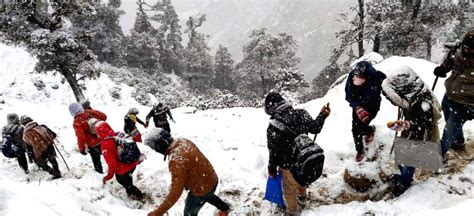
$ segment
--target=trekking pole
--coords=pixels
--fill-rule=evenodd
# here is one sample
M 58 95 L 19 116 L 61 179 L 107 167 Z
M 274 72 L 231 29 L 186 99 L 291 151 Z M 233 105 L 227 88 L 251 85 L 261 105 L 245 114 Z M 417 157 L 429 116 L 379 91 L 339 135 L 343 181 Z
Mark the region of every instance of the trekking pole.
M 432 87 L 432 91 L 434 91 L 437 84 L 438 80 L 439 77 L 437 75 L 434 81 L 434 83 Z
M 313 144 L 316 140 L 317 136 L 317 134 L 315 134 L 313 140 Z M 325 106 L 329 108 L 330 104 L 329 101 Z
M 53 145 L 55 148 L 57 152 L 58 152 L 62 159 L 65 164 L 65 165 L 68 170 L 69 172 L 70 170 L 70 169 L 66 161 L 65 160 L 65 159 L 62 154 L 59 150 L 55 143 L 53 143 Z
M 399 109 L 398 107 L 398 111 L 397 111 L 398 113 L 397 120 L 401 119 L 401 114 L 402 116 L 401 112 L 402 112 L 400 107 Z M 395 145 L 395 141 L 392 145 L 390 153 L 390 155 L 393 153 Z M 398 131 L 395 132 L 395 137 L 399 136 L 398 135 Z

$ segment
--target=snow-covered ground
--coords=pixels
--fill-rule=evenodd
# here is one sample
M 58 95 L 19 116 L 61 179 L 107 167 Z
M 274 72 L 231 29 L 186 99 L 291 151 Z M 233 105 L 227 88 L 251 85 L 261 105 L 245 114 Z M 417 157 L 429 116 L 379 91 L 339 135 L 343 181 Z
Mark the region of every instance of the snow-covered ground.
M 59 134 L 58 144 L 70 167 L 70 172 L 60 161 L 60 168 L 65 176 L 61 180 L 48 181 L 49 175 L 30 164 L 31 174 L 25 175 L 15 161 L 0 156 L 0 215 L 25 215 L 33 213 L 37 215 L 144 215 L 157 206 L 167 193 L 170 179 L 164 158 L 144 145 L 139 146 L 147 156 L 147 160 L 138 166 L 134 179 L 137 186 L 154 199 L 144 203 L 128 200 L 122 187 L 114 180 L 103 186 L 101 180 L 102 176 L 93 171 L 90 156 L 82 156 L 77 150 L 76 140 L 72 127 L 72 118 L 68 111 L 68 104 L 75 100 L 67 83 L 62 83 L 60 76 L 33 73 L 35 61 L 25 50 L 0 44 L 0 94 L 6 103 L 0 105 L 0 126 L 6 125 L 6 115 L 11 112 L 30 115 L 34 120 L 48 125 Z M 244 108 L 190 112 L 188 108 L 179 108 L 172 111 L 177 123 L 171 125 L 173 135 L 188 138 L 194 141 L 211 162 L 216 170 L 220 179 L 218 192 L 235 207 L 261 204 L 262 215 L 268 215 L 270 204 L 261 200 L 265 189 L 268 152 L 266 146 L 266 129 L 269 118 L 262 109 Z M 424 182 L 418 182 L 403 195 L 393 200 L 373 202 L 355 202 L 322 206 L 310 205 L 302 215 L 362 215 L 369 212 L 378 215 L 473 215 L 469 211 L 474 203 L 473 185 L 474 164 L 469 164 L 464 171 L 453 176 L 440 176 L 431 178 Z M 315 117 L 322 105 L 331 102 L 332 113 L 316 140 L 326 151 L 325 172 L 328 176 L 319 180 L 311 186 L 310 191 L 315 192 L 319 186 L 331 186 L 331 193 L 336 194 L 351 188 L 343 182 L 343 170 L 354 158 L 354 149 L 351 132 L 351 111 L 344 99 L 344 81 L 329 91 L 326 97 L 297 106 L 306 109 Z M 117 85 L 103 75 L 97 80 L 88 81 L 86 95 L 92 101 L 92 107 L 105 112 L 108 116 L 108 121 L 115 130 L 121 130 L 123 126 L 123 116 L 130 107 L 137 107 L 140 111 L 139 117 L 144 118 L 150 108 L 141 106 L 129 96 L 134 89 L 121 85 L 121 99 L 113 99 L 108 91 Z M 423 60 L 400 57 L 392 57 L 375 66 L 388 75 L 404 64 L 412 67 L 430 86 L 433 82 L 432 71 L 436 65 Z M 394 134 L 385 127 L 385 122 L 396 119 L 396 108 L 384 99 L 381 109 L 374 123 L 377 127 L 376 142 L 391 146 Z M 170 211 L 170 215 L 182 215 L 185 192 L 183 196 Z M 444 92 L 443 80 L 439 80 L 435 93 L 440 101 Z M 465 127 L 467 137 L 474 137 L 474 123 L 468 122 Z M 207 204 L 201 211 L 201 215 L 210 215 L 216 210 Z M 39 91 L 32 83 L 42 80 L 46 86 Z M 439 127 L 444 128 L 442 120 Z

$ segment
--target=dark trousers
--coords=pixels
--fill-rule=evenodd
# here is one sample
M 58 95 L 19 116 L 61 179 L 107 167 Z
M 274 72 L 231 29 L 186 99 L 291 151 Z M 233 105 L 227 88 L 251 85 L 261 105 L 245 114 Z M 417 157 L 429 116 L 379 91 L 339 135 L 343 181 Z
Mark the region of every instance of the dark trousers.
M 453 145 L 463 146 L 465 142 L 463 132 L 463 127 L 466 122 L 474 119 L 474 107 L 469 107 L 455 102 L 448 99 L 449 98 L 445 95 L 442 102 L 442 107 L 446 124 L 446 125 L 443 131 L 443 135 L 441 140 L 441 144 L 443 156 Z
M 171 133 L 170 125 L 169 124 L 161 125 L 155 124 L 155 127 L 160 128 L 161 128 L 169 133 Z
M 101 162 L 101 148 L 100 144 L 94 147 L 89 147 L 88 151 L 91 157 L 95 170 L 99 173 L 103 173 L 103 170 Z
M 135 186 L 134 186 L 133 182 L 132 173 L 133 173 L 135 169 L 132 169 L 132 170 L 127 173 L 126 173 L 123 175 L 115 175 L 117 182 L 123 186 L 126 190 L 127 195 L 130 196 L 136 196 L 137 198 L 141 198 L 143 197 L 143 193 Z
M 404 166 L 398 165 L 399 168 L 401 173 L 400 178 L 400 183 L 407 187 L 409 187 L 410 186 L 413 179 L 413 177 L 415 172 L 415 168 L 413 167 L 408 166 Z
M 17 158 L 19 166 L 26 172 L 28 172 L 28 162 L 26 157 L 25 152 L 21 152 L 21 153 L 17 155 Z
M 53 176 L 54 177 L 61 177 L 61 173 L 59 169 L 57 160 L 56 159 L 56 155 L 54 147 L 52 145 L 48 147 L 48 148 L 37 161 L 37 165 L 43 170 L 47 172 Z M 51 168 L 48 164 L 48 161 L 52 166 Z
M 352 121 L 352 132 L 356 150 L 358 152 L 363 152 L 364 148 L 363 143 L 363 136 L 374 132 L 372 128 L 371 126 L 370 128 L 370 123 L 376 116 L 379 110 L 375 111 L 369 112 L 369 121 L 366 123 L 362 123 L 364 122 L 360 121 L 355 111 L 355 109 L 353 109 L 352 116 L 353 120 Z
M 214 194 L 217 186 L 217 184 L 212 191 L 207 194 L 203 196 L 195 196 L 190 192 L 189 192 L 185 201 L 184 215 L 187 216 L 197 216 L 199 211 L 203 207 L 205 203 L 208 203 L 214 206 L 218 209 L 222 211 L 227 212 L 230 208 L 228 204 L 223 201 L 217 196 Z

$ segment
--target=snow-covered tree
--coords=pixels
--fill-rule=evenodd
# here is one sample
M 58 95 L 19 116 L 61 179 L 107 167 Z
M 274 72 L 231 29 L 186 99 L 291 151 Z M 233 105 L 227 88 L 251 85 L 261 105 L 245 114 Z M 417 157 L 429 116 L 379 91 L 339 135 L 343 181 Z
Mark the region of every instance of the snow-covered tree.
M 67 1 L 51 0 L 49 1 L 10 1 L 4 5 L 2 13 L 0 13 L 0 28 L 1 36 L 11 43 L 24 45 L 38 60 L 35 70 L 39 72 L 53 71 L 62 74 L 71 87 L 77 101 L 83 100 L 84 96 L 81 88 L 80 81 L 86 78 L 96 78 L 99 74 L 94 67 L 95 62 L 95 56 L 87 46 L 90 36 L 85 29 L 75 28 L 71 25 L 70 18 L 75 15 L 88 16 L 94 13 L 94 8 L 86 1 Z
M 87 43 L 88 47 L 97 55 L 97 59 L 101 62 L 107 62 L 116 65 L 122 65 L 122 54 L 124 51 L 122 42 L 124 35 L 119 22 L 119 17 L 125 13 L 121 9 L 120 11 L 121 0 L 109 1 L 109 4 L 93 4 L 96 12 L 91 16 L 87 17 L 80 15 L 76 15 L 72 20 L 75 26 L 84 29 L 94 37 Z
M 227 47 L 220 45 L 215 55 L 214 68 L 214 73 L 213 86 L 218 89 L 223 90 L 235 91 L 234 70 L 234 61 Z
M 209 88 L 212 80 L 213 66 L 212 61 L 212 57 L 209 53 L 210 49 L 207 44 L 207 40 L 208 36 L 204 34 L 197 32 L 197 28 L 198 28 L 206 21 L 205 15 L 198 15 L 193 17 L 189 17 L 187 24 L 187 28 L 185 32 L 189 34 L 189 41 L 186 48 L 184 53 L 186 70 L 184 76 L 188 83 L 191 88 L 199 91 L 203 91 Z
M 147 4 L 142 0 L 137 0 L 138 8 L 137 14 L 133 29 L 131 31 L 130 36 L 125 39 L 126 48 L 125 61 L 129 67 L 137 68 L 141 69 L 149 74 L 159 73 L 162 70 L 159 61 L 160 54 L 159 53 L 159 45 L 156 37 L 155 36 L 157 31 L 151 24 L 148 16 L 144 8 Z
M 300 83 L 302 87 L 306 86 L 300 80 L 304 80 L 302 74 L 298 72 L 298 67 L 300 59 L 296 57 L 296 52 L 298 47 L 297 43 L 292 36 L 285 33 L 275 34 L 270 33 L 264 28 L 252 31 L 250 38 L 250 42 L 245 45 L 243 49 L 244 57 L 242 61 L 238 64 L 239 76 L 245 82 L 240 84 L 245 86 L 260 96 L 264 96 L 269 90 L 276 88 L 284 89 L 286 86 L 295 91 L 294 83 Z M 286 85 L 291 83 L 291 85 Z
M 170 0 L 159 0 L 152 8 L 151 10 L 157 13 L 150 18 L 159 24 L 157 35 L 160 46 L 159 53 L 160 51 L 160 62 L 162 66 L 165 73 L 170 73 L 174 72 L 177 74 L 181 74 L 183 69 L 182 61 L 184 54 L 184 49 L 182 45 L 182 40 L 181 27 L 179 24 L 179 18 Z

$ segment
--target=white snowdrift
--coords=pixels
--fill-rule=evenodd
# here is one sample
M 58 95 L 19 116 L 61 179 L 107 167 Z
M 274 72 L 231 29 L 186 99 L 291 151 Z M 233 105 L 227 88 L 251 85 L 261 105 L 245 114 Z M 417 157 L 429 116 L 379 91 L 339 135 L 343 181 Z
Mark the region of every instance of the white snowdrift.
M 15 160 L 0 159 L 0 215 L 24 215 L 33 213 L 37 215 L 144 215 L 157 206 L 167 193 L 170 179 L 163 157 L 143 145 L 139 146 L 147 156 L 147 160 L 138 166 L 135 176 L 136 185 L 154 198 L 153 202 L 141 203 L 127 200 L 124 189 L 114 180 L 103 187 L 101 181 L 102 176 L 94 172 L 89 156 L 84 157 L 77 152 L 76 141 L 71 124 L 73 119 L 69 114 L 67 107 L 74 99 L 67 83 L 62 84 L 60 76 L 32 73 L 36 60 L 22 49 L 0 45 L 0 92 L 6 103 L 0 105 L 0 126 L 6 124 L 6 114 L 12 112 L 29 115 L 37 121 L 48 125 L 59 134 L 59 145 L 72 171 L 67 170 L 60 161 L 60 168 L 64 174 L 64 179 L 48 181 L 49 175 L 41 171 L 34 165 L 30 165 L 31 175 L 25 175 L 18 167 Z M 177 123 L 171 125 L 174 136 L 181 136 L 193 140 L 214 165 L 220 179 L 218 190 L 234 207 L 250 204 L 254 201 L 262 202 L 263 193 L 266 181 L 266 168 L 268 156 L 266 145 L 266 128 L 268 124 L 268 117 L 262 109 L 246 108 L 237 108 L 222 110 L 195 111 L 192 107 L 172 110 Z M 302 215 L 359 215 L 370 212 L 380 215 L 443 215 L 456 212 L 460 215 L 465 215 L 473 199 L 472 183 L 460 181 L 461 177 L 471 178 L 474 173 L 474 165 L 470 164 L 464 172 L 449 179 L 445 176 L 430 179 L 416 184 L 402 196 L 392 201 L 368 202 L 363 203 L 355 202 L 344 205 L 312 206 L 304 211 Z M 342 172 L 346 161 L 353 160 L 354 154 L 351 131 L 351 111 L 344 99 L 344 82 L 331 89 L 327 96 L 300 106 L 307 109 L 315 117 L 323 104 L 330 102 L 333 111 L 316 141 L 325 149 L 327 158 L 324 172 L 328 174 L 327 178 L 319 180 L 310 189 L 314 192 L 318 185 L 331 184 L 335 193 L 349 188 L 342 182 Z M 125 113 L 131 106 L 139 108 L 142 121 L 150 108 L 140 105 L 130 97 L 131 88 L 121 85 L 121 99 L 117 100 L 110 97 L 109 90 L 116 85 L 105 76 L 101 76 L 98 80 L 88 81 L 86 95 L 91 101 L 94 108 L 104 111 L 108 116 L 108 121 L 115 130 L 121 130 Z M 433 81 L 432 71 L 435 65 L 426 61 L 412 58 L 394 57 L 381 62 L 376 68 L 388 74 L 403 64 L 410 66 L 430 85 Z M 396 108 L 384 99 L 381 109 L 374 123 L 377 127 L 376 141 L 389 145 L 392 141 L 394 134 L 384 127 L 385 123 L 396 118 Z M 170 211 L 170 215 L 180 215 L 184 206 L 184 195 Z M 39 92 L 33 84 L 33 79 L 41 79 L 47 86 Z M 466 191 L 464 195 L 454 195 L 447 192 L 450 186 Z M 441 79 L 435 92 L 440 102 L 444 91 Z M 210 215 L 215 209 L 207 204 L 201 211 L 201 215 Z M 271 206 L 263 201 L 262 210 L 264 216 Z M 465 127 L 467 133 L 472 135 L 473 123 L 468 123 Z

